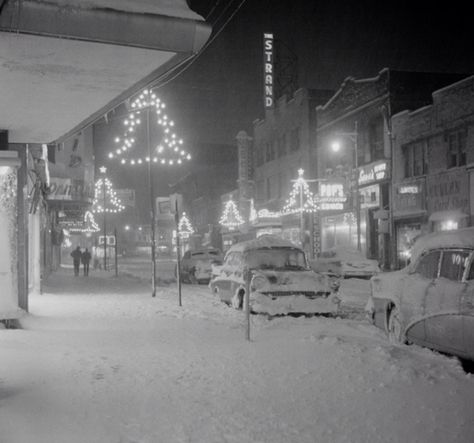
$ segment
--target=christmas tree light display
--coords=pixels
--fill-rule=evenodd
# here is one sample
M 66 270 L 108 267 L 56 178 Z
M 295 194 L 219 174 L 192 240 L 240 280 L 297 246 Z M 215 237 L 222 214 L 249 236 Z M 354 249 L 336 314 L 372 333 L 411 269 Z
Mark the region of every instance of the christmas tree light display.
M 73 227 L 69 228 L 70 232 L 91 233 L 98 232 L 100 229 L 94 218 L 92 212 L 88 211 L 86 211 L 84 217 L 83 223 L 81 227 Z
M 284 213 L 296 213 L 315 212 L 317 209 L 317 205 L 311 192 L 308 185 L 308 181 L 303 178 L 304 170 L 299 168 L 298 173 L 298 179 L 294 180 L 293 188 L 282 211 Z
M 124 120 L 125 131 L 123 137 L 115 137 L 115 143 L 118 145 L 116 149 L 108 154 L 109 159 L 119 158 L 121 164 L 128 165 L 158 164 L 165 165 L 170 165 L 181 164 L 186 160 L 190 160 L 192 156 L 183 149 L 183 140 L 176 135 L 173 131 L 174 123 L 164 112 L 166 105 L 151 91 L 145 90 L 130 104 L 131 112 Z M 145 120 L 147 120 L 149 111 L 153 111 L 156 116 L 156 122 L 161 131 L 159 135 L 160 141 L 152 150 L 148 145 L 150 139 L 145 143 L 137 143 L 138 133 L 139 126 L 142 124 L 143 114 L 147 114 Z M 142 153 L 136 152 L 139 145 L 148 147 L 147 151 Z M 153 137 L 156 138 L 156 131 Z
M 96 182 L 95 187 L 95 194 L 93 202 L 93 213 L 117 213 L 122 211 L 125 207 L 117 196 L 114 190 L 110 181 L 105 175 L 106 168 L 101 166 L 100 171 L 104 176 L 99 178 Z
M 240 214 L 234 201 L 230 199 L 226 204 L 221 218 L 219 221 L 220 224 L 226 227 L 231 230 L 236 228 L 240 225 L 244 223 L 244 221 Z
M 187 238 L 194 233 L 194 230 L 191 224 L 191 223 L 187 217 L 185 212 L 183 212 L 178 225 L 178 232 L 180 237 L 184 239 L 185 238 Z

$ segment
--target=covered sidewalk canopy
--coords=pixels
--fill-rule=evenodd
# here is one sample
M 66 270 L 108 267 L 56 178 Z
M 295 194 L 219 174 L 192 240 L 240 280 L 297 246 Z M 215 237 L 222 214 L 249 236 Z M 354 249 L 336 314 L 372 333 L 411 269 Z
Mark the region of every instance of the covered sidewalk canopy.
M 8 131 L 9 143 L 45 143 L 60 142 L 90 124 L 140 90 L 149 85 L 199 51 L 210 36 L 211 28 L 202 18 L 189 9 L 186 0 L 0 0 L 0 82 L 1 88 L 0 129 Z

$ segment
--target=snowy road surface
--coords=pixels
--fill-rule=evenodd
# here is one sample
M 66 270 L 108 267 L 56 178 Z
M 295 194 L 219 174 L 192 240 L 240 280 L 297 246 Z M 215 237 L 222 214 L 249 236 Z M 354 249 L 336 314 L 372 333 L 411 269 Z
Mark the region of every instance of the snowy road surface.
M 156 298 L 150 298 L 150 286 L 133 279 L 94 273 L 89 277 L 74 277 L 62 270 L 49 277 L 43 295 L 30 298 L 30 315 L 23 320 L 24 330 L 0 330 L 0 442 L 5 443 L 208 443 L 421 442 L 466 443 L 474 441 L 474 377 L 464 372 L 456 359 L 448 358 L 418 347 L 391 346 L 381 332 L 362 320 L 321 318 L 277 318 L 272 320 L 252 315 L 252 342 L 245 341 L 243 315 L 217 301 L 206 286 L 183 286 L 183 307 L 178 307 L 175 286 L 160 287 Z

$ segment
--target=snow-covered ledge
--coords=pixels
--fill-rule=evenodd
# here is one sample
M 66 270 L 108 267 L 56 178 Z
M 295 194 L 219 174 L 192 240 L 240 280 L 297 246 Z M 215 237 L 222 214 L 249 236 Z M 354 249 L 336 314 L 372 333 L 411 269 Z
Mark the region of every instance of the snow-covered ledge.
M 13 151 L 0 151 L 0 246 L 1 250 L 0 259 L 0 320 L 8 320 L 20 318 L 25 312 L 18 307 L 18 277 L 17 254 L 17 173 L 20 163 L 17 152 Z

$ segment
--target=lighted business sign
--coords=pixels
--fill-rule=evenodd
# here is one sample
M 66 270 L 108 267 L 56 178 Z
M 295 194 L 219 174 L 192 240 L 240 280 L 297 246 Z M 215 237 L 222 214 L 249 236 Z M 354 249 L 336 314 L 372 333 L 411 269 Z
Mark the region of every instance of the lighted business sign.
M 359 172 L 358 181 L 359 186 L 386 179 L 389 177 L 388 165 L 386 161 L 381 161 L 359 168 Z
M 420 193 L 420 187 L 417 185 L 402 185 L 398 187 L 398 193 L 401 194 L 416 194 Z
M 319 210 L 325 211 L 338 210 L 343 210 L 345 202 L 347 201 L 347 197 L 344 193 L 344 185 L 341 183 L 321 183 L 319 187 L 319 195 L 315 199 L 318 206 Z
M 273 87 L 274 66 L 273 67 L 274 57 L 273 49 L 274 47 L 273 34 L 269 33 L 265 33 L 264 36 L 264 101 L 264 105 L 265 109 L 273 108 L 274 100 L 274 91 Z

